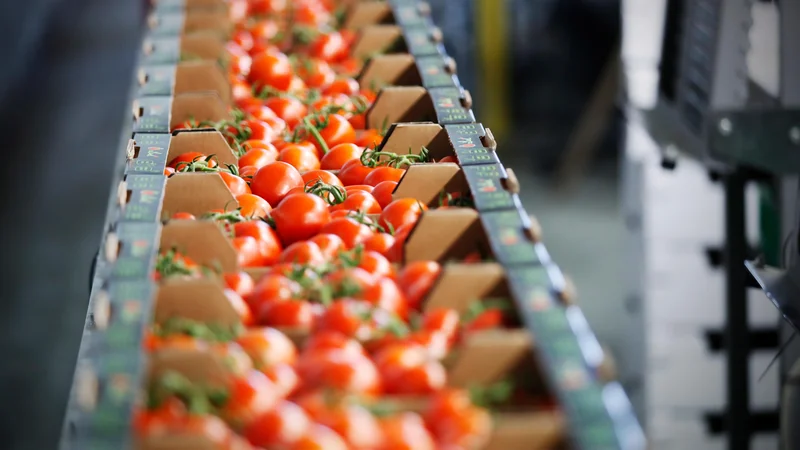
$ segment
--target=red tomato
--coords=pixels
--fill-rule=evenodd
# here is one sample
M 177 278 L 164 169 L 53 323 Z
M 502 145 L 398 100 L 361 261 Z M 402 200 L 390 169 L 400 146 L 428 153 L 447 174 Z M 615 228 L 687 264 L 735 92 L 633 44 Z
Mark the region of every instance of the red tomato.
M 278 117 L 276 113 L 272 109 L 268 107 L 263 105 L 263 103 L 259 103 L 243 109 L 251 118 L 264 121 L 268 119 L 273 119 Z
M 322 227 L 319 232 L 337 235 L 343 240 L 347 249 L 351 249 L 363 242 L 374 234 L 370 227 L 350 218 L 338 218 L 332 220 Z
M 380 376 L 374 364 L 368 357 L 341 350 L 332 350 L 330 351 L 309 353 L 301 357 L 298 367 L 298 372 L 304 384 L 305 389 L 331 389 L 345 393 L 373 395 L 380 392 Z
M 282 401 L 272 410 L 258 416 L 244 429 L 243 434 L 251 444 L 266 448 L 271 448 L 296 443 L 305 436 L 311 426 L 311 422 L 305 411 L 293 402 Z
M 393 277 L 395 273 L 394 269 L 388 259 L 378 252 L 367 250 L 361 256 L 358 266 L 375 276 L 384 277 Z
M 228 300 L 231 306 L 238 314 L 242 325 L 247 326 L 251 326 L 254 322 L 253 314 L 248 305 L 238 293 L 231 289 L 224 289 L 224 293 Z
M 360 147 L 369 148 L 378 148 L 383 141 L 384 137 L 379 130 L 373 129 L 367 129 L 358 137 L 355 143 Z
M 416 223 L 420 216 L 428 208 L 417 200 L 412 198 L 402 198 L 392 202 L 384 208 L 379 219 L 379 225 L 388 231 L 395 230 L 404 225 Z
M 271 205 L 278 205 L 285 195 L 293 188 L 303 186 L 303 181 L 301 175 L 294 167 L 287 163 L 278 161 L 273 163 L 268 164 L 258 170 L 251 183 L 251 189 L 254 194 L 260 196 Z
M 250 189 L 248 185 L 245 180 L 238 176 L 227 172 L 219 172 L 220 177 L 221 177 L 231 192 L 235 197 L 244 194 L 250 194 Z
M 314 316 L 314 309 L 311 303 L 307 301 L 298 299 L 276 302 L 270 302 L 263 304 L 257 313 L 259 325 L 286 328 L 310 328 L 313 322 Z
M 291 165 L 301 172 L 313 171 L 320 168 L 320 161 L 317 156 L 316 150 L 310 151 L 301 147 L 293 145 L 288 145 L 281 150 L 279 156 L 279 160 L 287 163 Z
M 370 338 L 375 328 L 371 320 L 373 307 L 372 305 L 366 302 L 346 298 L 344 299 L 339 299 L 329 306 L 314 324 L 314 332 L 327 331 L 337 332 L 345 336 L 357 339 L 364 342 Z
M 300 241 L 290 245 L 285 249 L 281 255 L 280 260 L 283 263 L 287 263 L 313 265 L 322 264 L 326 261 L 325 257 L 317 244 L 309 241 Z
M 341 168 L 338 174 L 338 176 L 345 186 L 365 184 L 364 180 L 374 169 L 363 165 L 359 159 L 354 159 L 345 163 Z
M 345 441 L 334 431 L 322 425 L 316 424 L 312 424 L 306 435 L 299 440 L 288 447 L 287 450 L 349 450 Z
M 347 77 L 339 78 L 335 80 L 323 90 L 323 94 L 327 95 L 344 94 L 342 95 L 352 96 L 358 94 L 360 87 L 358 81 L 353 78 Z
M 384 436 L 385 443 L 381 450 L 437 450 L 437 445 L 430 433 L 427 429 L 422 419 L 418 414 L 410 412 L 406 412 L 381 419 L 381 426 Z
M 228 422 L 238 428 L 246 426 L 253 421 L 256 417 L 273 409 L 279 400 L 276 389 L 270 380 L 263 374 L 252 369 L 245 376 L 235 378 L 229 388 L 227 400 L 220 411 L 221 416 Z
M 492 431 L 492 419 L 486 410 L 473 406 L 467 392 L 449 389 L 435 394 L 425 414 L 425 421 L 428 427 L 441 445 L 451 446 L 455 448 L 481 448 L 485 447 Z
M 246 298 L 253 311 L 258 311 L 264 303 L 268 303 L 285 301 L 300 295 L 302 288 L 300 284 L 283 275 L 275 274 L 270 274 L 265 276 L 257 282 L 252 294 Z
M 295 390 L 299 384 L 299 378 L 295 370 L 292 365 L 284 364 L 277 364 L 262 370 L 269 379 L 273 382 L 282 398 L 288 398 Z
M 348 162 L 352 160 L 358 160 L 363 152 L 363 149 L 355 144 L 349 143 L 342 143 L 330 148 L 329 152 L 322 156 L 320 163 L 320 168 L 326 170 L 340 170 Z
M 326 170 L 312 170 L 307 172 L 302 175 L 303 180 L 306 186 L 308 186 L 314 182 L 319 181 L 326 184 L 341 187 L 343 187 L 342 183 L 337 176 L 330 172 Z
M 268 164 L 276 161 L 279 153 L 271 143 L 265 143 L 265 145 L 270 147 L 254 147 L 250 146 L 250 148 L 238 161 L 239 168 L 250 167 L 261 168 Z M 247 140 L 244 145 L 247 149 Z
M 342 252 L 346 250 L 344 241 L 338 236 L 334 234 L 318 234 L 309 240 L 318 245 L 326 260 L 332 261 Z
M 473 332 L 498 328 L 502 326 L 504 321 L 504 314 L 502 310 L 498 308 L 488 308 L 480 313 L 479 315 L 464 325 L 464 331 L 468 333 Z
M 294 364 L 297 358 L 297 351 L 291 340 L 284 334 L 276 329 L 265 327 L 259 328 L 249 328 L 235 340 L 247 353 L 253 361 L 254 368 L 261 371 L 278 364 Z
M 384 181 L 375 185 L 372 193 L 382 209 L 387 207 L 393 200 L 392 195 L 395 189 L 399 182 L 393 181 Z
M 265 105 L 274 111 L 278 117 L 285 121 L 288 127 L 293 128 L 308 114 L 308 108 L 298 99 L 291 97 L 272 97 L 264 101 Z
M 369 450 L 382 449 L 383 438 L 379 423 L 369 410 L 362 406 L 344 401 L 331 401 L 325 398 L 324 394 L 317 393 L 303 397 L 301 404 L 309 413 L 315 421 L 334 430 L 337 434 L 345 439 L 350 449 L 355 450 Z
M 372 193 L 374 189 L 374 187 L 369 185 L 363 184 L 364 185 L 361 184 L 357 185 L 350 185 L 345 187 L 345 189 L 348 195 L 349 195 L 354 192 L 359 191 L 367 192 L 368 193 Z
M 327 62 L 317 59 L 312 59 L 301 61 L 298 65 L 297 74 L 306 84 L 309 88 L 316 89 L 325 89 L 334 82 L 336 75 Z
M 417 224 L 406 224 L 395 230 L 394 237 L 395 240 L 388 252 L 387 256 L 392 262 L 399 263 L 403 262 L 405 255 L 404 251 L 407 238 L 416 225 Z
M 344 202 L 330 207 L 330 211 L 345 210 L 355 212 L 362 212 L 366 214 L 381 214 L 381 208 L 377 200 L 370 193 L 362 191 L 356 191 L 351 194 L 348 194 Z
M 331 288 L 336 296 L 341 297 L 361 296 L 365 290 L 376 282 L 375 277 L 365 270 L 357 267 L 346 267 L 328 273 L 324 279 Z
M 363 242 L 364 248 L 365 250 L 374 251 L 388 257 L 388 253 L 394 243 L 395 239 L 393 236 L 387 233 L 375 233 L 375 234 Z
M 235 237 L 230 241 L 237 254 L 237 263 L 242 267 L 257 267 L 262 265 L 262 260 L 259 245 L 257 240 L 250 236 L 244 236 L 240 237 Z
M 244 218 L 265 218 L 272 208 L 269 203 L 258 195 L 250 194 L 243 194 L 236 197 L 237 202 L 239 203 L 240 213 Z
M 196 220 L 196 217 L 192 214 L 185 212 L 180 212 L 173 214 L 170 219 L 173 220 Z
M 427 331 L 443 333 L 447 338 L 449 342 L 455 341 L 460 325 L 460 317 L 458 312 L 454 309 L 437 307 L 425 312 L 423 316 L 422 329 Z
M 405 173 L 405 169 L 396 168 L 383 166 L 384 167 L 378 167 L 371 171 L 365 178 L 364 183 L 369 185 L 376 186 L 381 183 L 386 182 L 399 182 Z
M 216 159 L 213 158 L 198 152 L 187 152 L 179 155 L 169 162 L 168 166 L 173 168 L 179 171 L 180 170 L 195 162 L 202 161 L 207 161 L 208 167 L 214 168 L 218 166 Z
M 223 278 L 226 286 L 234 291 L 241 296 L 245 297 L 249 295 L 254 291 L 255 284 L 251 276 L 245 272 L 237 272 L 235 273 L 227 273 L 223 275 Z
M 293 72 L 291 64 L 287 56 L 281 53 L 273 52 L 264 52 L 254 56 L 252 62 L 248 80 L 255 86 L 269 86 L 282 91 L 286 91 L 289 87 L 293 76 Z
M 325 117 L 326 126 L 318 131 L 320 135 L 329 148 L 334 147 L 343 143 L 352 143 L 355 139 L 355 132 L 352 126 L 347 120 L 346 118 L 339 114 L 331 114 Z M 316 145 L 318 143 L 311 141 Z
M 231 37 L 231 41 L 236 43 L 241 49 L 245 51 L 249 51 L 253 46 L 254 40 L 253 36 L 250 31 L 244 30 L 239 30 L 234 33 Z
M 408 305 L 406 300 L 396 282 L 389 278 L 378 278 L 377 281 L 367 286 L 356 297 L 367 301 L 376 306 L 386 310 L 404 319 L 408 317 Z
M 429 292 L 440 275 L 442 268 L 440 264 L 434 261 L 416 261 L 410 263 L 403 268 L 398 275 L 398 284 L 401 286 L 411 308 L 416 309 L 420 307 L 422 301 Z
M 321 59 L 327 62 L 336 62 L 346 57 L 347 55 L 347 49 L 346 44 L 341 34 L 337 32 L 333 32 L 321 35 L 309 46 L 309 54 L 314 57 Z
M 302 193 L 290 195 L 283 199 L 271 213 L 278 234 L 285 246 L 298 241 L 308 239 L 319 233 L 330 220 L 328 205 L 322 198 L 313 194 Z
M 375 357 L 375 362 L 384 383 L 384 391 L 389 394 L 416 395 L 424 395 L 433 393 L 445 387 L 446 379 L 446 372 L 441 363 L 431 358 L 425 348 L 419 345 L 411 344 L 394 344 L 380 351 Z
M 270 226 L 263 222 L 258 220 L 242 222 L 233 225 L 235 237 L 250 236 L 257 240 L 260 259 L 260 265 L 270 265 L 277 262 L 282 251 L 282 247 L 279 239 L 276 233 Z
M 439 163 L 458 163 L 458 159 L 454 156 L 446 156 L 437 161 Z

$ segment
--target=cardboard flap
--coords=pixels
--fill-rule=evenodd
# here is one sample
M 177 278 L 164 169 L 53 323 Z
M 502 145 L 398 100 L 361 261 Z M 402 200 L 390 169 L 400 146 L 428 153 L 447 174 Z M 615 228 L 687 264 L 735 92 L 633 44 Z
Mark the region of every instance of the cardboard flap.
M 433 104 L 425 88 L 418 86 L 399 86 L 383 88 L 366 114 L 367 128 L 376 128 L 380 129 L 387 125 L 400 122 L 408 122 L 423 121 L 430 118 L 435 118 L 435 113 L 433 109 Z
M 422 147 L 426 147 L 433 152 L 432 144 L 440 142 L 437 138 L 443 130 L 442 126 L 438 124 L 430 122 L 394 123 L 389 129 L 380 147 L 381 151 L 403 154 L 410 151 L 415 154 L 419 154 Z
M 240 323 L 240 317 L 227 298 L 218 280 L 205 278 L 198 279 L 186 279 L 168 280 L 159 286 L 155 311 L 155 322 L 161 323 L 171 318 L 177 317 L 189 319 L 205 323 L 213 323 L 223 325 L 235 325 Z
M 187 10 L 184 21 L 184 32 L 189 33 L 197 31 L 215 31 L 227 35 L 231 32 L 233 25 L 230 19 L 227 9 L 227 4 L 221 8 L 202 8 Z
M 197 57 L 203 59 L 214 60 L 218 60 L 224 57 L 225 53 L 225 41 L 219 33 L 213 32 L 202 31 L 188 34 L 181 39 L 181 53 Z
M 447 258 L 455 258 L 462 257 L 474 250 L 477 243 L 485 243 L 485 238 L 477 211 L 467 208 L 452 208 L 454 209 L 434 210 L 424 212 L 407 239 L 404 251 L 406 262 L 425 260 L 441 261 Z
M 487 385 L 498 381 L 510 372 L 529 353 L 532 343 L 532 338 L 526 329 L 517 330 L 489 330 L 470 334 L 460 346 L 454 363 L 450 365 L 448 380 L 450 386 L 466 388 L 475 385 Z M 485 362 L 492 361 L 491 365 Z
M 188 10 L 204 8 L 205 9 L 212 9 L 228 8 L 228 2 L 224 0 L 184 0 L 185 8 Z
M 451 308 L 462 314 L 467 310 L 472 302 L 490 296 L 496 289 L 499 284 L 505 283 L 505 272 L 502 266 L 496 263 L 479 263 L 471 264 L 449 263 L 444 266 L 440 276 L 429 293 L 424 304 L 425 310 L 440 307 Z
M 211 91 L 200 92 L 184 93 L 174 97 L 172 103 L 172 108 L 170 120 L 170 128 L 172 129 L 178 125 L 189 120 L 204 121 L 218 121 L 229 119 L 228 113 L 226 105 L 218 93 Z
M 152 352 L 150 359 L 150 378 L 154 379 L 168 372 L 176 372 L 181 374 L 191 381 L 212 385 L 226 385 L 232 376 L 231 370 L 222 358 L 213 352 L 202 349 L 170 348 L 163 348 Z
M 223 209 L 227 211 L 235 211 L 238 207 L 238 203 L 219 174 L 215 173 L 176 173 L 168 178 L 166 185 L 162 211 L 164 215 L 169 217 L 178 212 L 187 212 L 197 216 L 201 216 L 215 209 Z
M 401 198 L 414 198 L 426 205 L 431 205 L 438 202 L 441 191 L 450 192 L 462 192 L 469 188 L 458 164 L 452 163 L 439 163 L 437 164 L 414 164 L 408 167 L 392 194 L 394 200 Z
M 210 60 L 192 61 L 182 62 L 178 65 L 175 77 L 175 94 L 195 92 L 210 91 L 217 93 L 222 101 L 226 104 L 231 104 L 231 97 L 230 86 L 222 69 L 216 61 Z
M 168 163 L 181 154 L 189 152 L 199 152 L 205 155 L 214 155 L 220 165 L 225 166 L 226 164 L 237 165 L 239 160 L 235 155 L 225 139 L 219 131 L 213 130 L 204 130 L 200 131 L 181 131 L 177 133 L 171 138 L 167 158 Z
M 389 3 L 385 1 L 363 1 L 355 3 L 349 7 L 346 18 L 343 25 L 344 29 L 356 30 L 371 25 L 383 23 L 392 17 L 392 12 Z
M 387 85 L 392 86 L 421 85 L 421 79 L 416 67 L 414 57 L 409 54 L 391 54 L 389 55 L 379 55 L 369 60 L 364 67 L 358 78 L 360 85 L 371 89 L 379 88 Z
M 563 414 L 559 412 L 543 411 L 539 412 L 509 413 L 498 413 L 494 415 L 494 424 L 491 439 L 484 448 L 488 450 L 550 450 L 562 444 L 566 434 L 566 424 Z
M 384 53 L 391 49 L 402 37 L 402 28 L 396 25 L 371 25 L 363 28 L 356 39 L 351 52 L 352 56 L 359 59 L 366 59 L 378 53 Z
M 199 264 L 212 267 L 218 266 L 223 272 L 228 273 L 238 271 L 237 255 L 229 240 L 223 233 L 218 224 L 210 221 L 182 220 L 169 221 L 162 229 L 161 238 L 161 249 L 167 249 L 174 248 L 190 257 Z

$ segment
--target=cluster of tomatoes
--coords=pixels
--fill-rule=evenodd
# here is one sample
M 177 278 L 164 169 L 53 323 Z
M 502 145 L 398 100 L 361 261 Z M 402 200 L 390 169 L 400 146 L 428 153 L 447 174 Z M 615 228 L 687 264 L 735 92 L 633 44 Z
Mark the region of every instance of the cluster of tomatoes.
M 147 406 L 136 413 L 135 427 L 140 439 L 183 439 L 185 448 L 202 448 L 194 438 L 223 449 L 252 449 L 465 450 L 482 448 L 491 436 L 492 422 L 488 411 L 466 391 L 448 387 L 445 360 L 470 333 L 508 325 L 507 302 L 476 299 L 467 313 L 448 308 L 423 308 L 424 301 L 443 270 L 435 260 L 404 263 L 403 250 L 407 237 L 429 206 L 413 198 L 396 198 L 392 195 L 409 165 L 423 163 L 456 162 L 451 156 L 434 162 L 424 147 L 406 155 L 379 151 L 385 129 L 365 129 L 365 113 L 375 100 L 374 87 L 361 87 L 354 77 L 364 62 L 349 54 L 356 35 L 337 28 L 337 6 L 331 0 L 247 0 L 248 14 L 244 15 L 228 45 L 228 69 L 236 106 L 226 121 L 183 123 L 179 129 L 216 128 L 225 138 L 238 158 L 237 164 L 222 165 L 216 156 L 195 152 L 181 154 L 168 163 L 165 173 L 206 172 L 220 175 L 239 205 L 233 212 L 226 204 L 200 217 L 172 210 L 170 220 L 208 220 L 216 222 L 230 239 L 242 271 L 224 274 L 196 263 L 178 249 L 163 249 L 157 263 L 155 279 L 223 278 L 225 296 L 240 320 L 234 325 L 174 317 L 152 326 L 144 345 L 148 352 L 175 351 L 202 352 L 222 362 L 229 376 L 203 382 L 174 371 L 162 371 L 151 380 Z M 438 208 L 471 206 L 468 194 L 442 191 Z M 468 256 L 466 262 L 483 260 L 478 253 Z M 250 276 L 245 269 L 260 268 L 257 276 Z

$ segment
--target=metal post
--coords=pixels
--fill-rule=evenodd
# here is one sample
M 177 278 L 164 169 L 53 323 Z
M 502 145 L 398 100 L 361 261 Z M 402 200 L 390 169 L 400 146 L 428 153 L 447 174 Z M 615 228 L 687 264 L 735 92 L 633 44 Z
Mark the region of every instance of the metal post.
M 749 373 L 749 356 L 750 352 L 748 322 L 747 293 L 747 273 L 744 263 L 747 249 L 745 207 L 745 188 L 746 180 L 743 174 L 737 171 L 726 176 L 724 180 L 725 195 L 726 259 L 725 263 L 726 277 L 726 320 L 727 378 L 728 382 L 727 391 L 728 408 L 727 413 L 728 448 L 732 450 L 750 450 Z

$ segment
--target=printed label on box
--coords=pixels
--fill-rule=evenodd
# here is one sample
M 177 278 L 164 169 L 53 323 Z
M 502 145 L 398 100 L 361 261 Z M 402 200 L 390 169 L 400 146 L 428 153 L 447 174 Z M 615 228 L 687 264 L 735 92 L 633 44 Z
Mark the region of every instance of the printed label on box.
M 428 90 L 432 100 L 438 123 L 442 124 L 475 123 L 475 118 L 471 109 L 467 108 L 462 105 L 462 91 L 457 88 L 433 88 Z
M 157 37 L 176 36 L 181 34 L 184 27 L 185 15 L 182 9 L 171 11 L 166 11 L 162 13 L 157 13 L 152 16 L 153 24 L 149 31 L 149 35 L 153 37 Z
M 485 164 L 481 165 L 463 166 L 462 170 L 469 185 L 472 194 L 476 209 L 481 212 L 486 211 L 510 209 L 516 210 L 521 206 L 517 197 L 505 190 L 501 180 L 506 177 L 505 172 L 500 164 Z
M 144 223 L 126 222 L 120 224 L 117 229 L 117 236 L 120 243 L 118 258 L 113 262 L 112 277 L 116 279 L 130 278 L 143 279 L 148 279 L 152 276 L 158 244 L 160 240 L 160 224 L 154 223 Z
M 468 124 L 449 124 L 444 127 L 447 133 L 456 155 L 460 166 L 486 164 L 495 164 L 499 163 L 496 153 L 491 149 L 485 147 L 481 139 L 485 136 L 485 130 L 481 123 L 472 123 Z
M 445 53 L 443 46 L 439 43 L 434 41 L 428 28 L 424 27 L 423 28 L 403 29 L 404 39 L 409 53 L 416 57 L 427 56 L 444 55 Z
M 434 56 L 422 56 L 416 58 L 416 64 L 422 80 L 422 85 L 427 88 L 444 87 L 459 88 L 460 84 L 456 76 L 448 72 L 444 58 L 439 54 Z
M 123 221 L 130 222 L 156 222 L 160 221 L 161 210 L 166 181 L 166 177 L 162 174 L 131 174 L 126 177 L 126 186 L 128 193 L 127 202 L 123 207 Z
M 507 211 L 488 212 L 481 215 L 481 219 L 496 259 L 505 266 L 529 264 L 539 264 L 543 262 L 539 256 L 539 249 L 524 233 L 527 224 L 516 209 Z
M 407 2 L 403 3 L 394 3 L 392 8 L 396 24 L 401 26 L 405 29 L 418 28 L 426 28 L 430 26 L 431 22 L 429 17 L 420 14 L 419 4 L 415 2 Z
M 172 65 L 160 65 L 158 66 L 145 66 L 140 68 L 139 88 L 137 93 L 137 97 L 155 96 L 171 96 L 174 92 L 176 66 Z
M 141 61 L 141 65 L 145 66 L 154 65 L 176 64 L 180 61 L 181 53 L 180 36 L 172 38 L 165 37 L 145 39 L 143 46 L 143 55 Z
M 134 133 L 144 132 L 157 133 L 169 133 L 172 97 L 142 97 L 134 100 L 135 115 L 133 129 Z
M 134 144 L 136 152 L 128 162 L 127 173 L 132 174 L 154 174 L 163 175 L 167 163 L 166 159 L 168 155 L 169 144 L 171 139 L 171 135 L 160 133 L 136 133 L 134 136 Z

